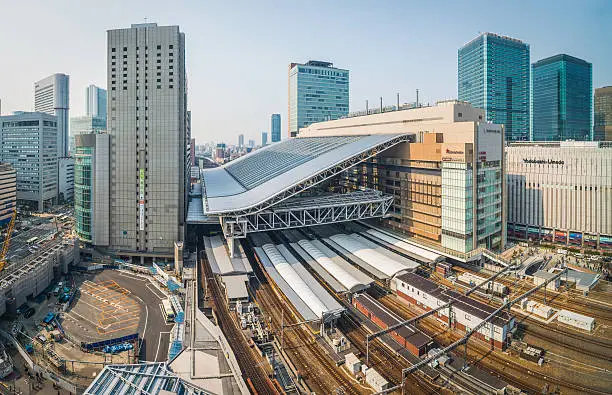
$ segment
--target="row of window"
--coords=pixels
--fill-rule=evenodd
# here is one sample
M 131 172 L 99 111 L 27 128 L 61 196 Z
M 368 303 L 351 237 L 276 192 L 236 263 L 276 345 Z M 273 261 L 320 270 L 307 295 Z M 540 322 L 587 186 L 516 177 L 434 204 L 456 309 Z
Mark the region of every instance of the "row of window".
M 162 48 L 162 46 L 160 45 L 158 45 L 156 46 L 157 50 L 161 50 Z M 111 50 L 111 52 L 116 52 L 116 48 L 114 47 L 112 47 Z M 128 51 L 128 47 L 123 47 L 123 51 L 126 52 Z M 173 45 L 171 43 L 169 46 L 169 49 L 173 49 Z M 148 50 L 148 46 L 145 46 L 145 50 Z M 136 50 L 139 50 L 139 48 L 137 45 Z

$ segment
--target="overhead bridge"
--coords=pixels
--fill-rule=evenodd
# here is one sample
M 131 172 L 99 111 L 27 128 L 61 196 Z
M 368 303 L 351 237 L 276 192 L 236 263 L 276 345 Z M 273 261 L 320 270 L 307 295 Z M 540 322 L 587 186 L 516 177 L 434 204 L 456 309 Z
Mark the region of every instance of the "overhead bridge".
M 386 216 L 394 198 L 375 191 L 359 191 L 346 194 L 314 192 L 312 188 L 358 164 L 400 143 L 413 141 L 413 135 L 403 134 L 381 134 L 375 135 L 309 137 L 288 139 L 257 150 L 220 167 L 202 170 L 202 208 L 189 208 L 188 223 L 194 224 L 207 222 L 216 217 L 221 224 L 227 240 L 246 237 L 248 233 Z M 196 198 L 192 202 L 200 203 Z

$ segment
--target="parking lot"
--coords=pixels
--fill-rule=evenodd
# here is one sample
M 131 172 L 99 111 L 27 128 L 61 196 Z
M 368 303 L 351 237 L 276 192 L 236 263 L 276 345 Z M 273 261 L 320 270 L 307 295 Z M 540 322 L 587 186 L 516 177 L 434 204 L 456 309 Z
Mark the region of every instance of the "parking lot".
M 64 315 L 64 328 L 76 338 L 85 342 L 92 342 L 120 337 L 138 332 L 140 327 L 144 327 L 145 313 L 139 301 L 132 295 L 131 291 L 123 287 L 113 280 L 84 279 L 78 288 L 78 296 L 73 306 Z
M 79 293 L 72 306 L 63 316 L 62 324 L 67 333 L 71 335 L 76 341 L 93 342 L 115 338 L 137 332 L 141 340 L 139 351 L 141 360 L 154 361 L 162 361 L 166 359 L 169 345 L 169 335 L 172 325 L 167 324 L 160 308 L 161 300 L 167 296 L 151 283 L 148 279 L 113 270 L 105 270 L 94 275 L 86 273 L 76 276 L 76 281 Z

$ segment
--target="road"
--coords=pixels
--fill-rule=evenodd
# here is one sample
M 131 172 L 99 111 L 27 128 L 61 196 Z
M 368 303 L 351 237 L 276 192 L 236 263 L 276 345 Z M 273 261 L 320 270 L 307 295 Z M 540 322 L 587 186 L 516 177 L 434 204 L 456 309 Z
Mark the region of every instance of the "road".
M 117 271 L 111 270 L 107 270 L 96 276 L 96 280 L 114 280 L 120 285 L 131 291 L 134 296 L 138 298 L 146 310 L 146 320 L 143 332 L 138 334 L 142 340 L 140 355 L 141 361 L 166 361 L 169 344 L 169 333 L 173 325 L 167 325 L 159 306 L 161 299 L 166 296 L 148 281 L 150 280 Z

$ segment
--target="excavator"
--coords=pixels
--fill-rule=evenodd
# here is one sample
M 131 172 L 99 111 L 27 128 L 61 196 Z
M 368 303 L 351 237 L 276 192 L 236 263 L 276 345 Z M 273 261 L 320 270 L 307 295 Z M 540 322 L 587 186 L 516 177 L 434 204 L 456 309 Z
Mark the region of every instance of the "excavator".
M 9 223 L 6 231 L 6 235 L 3 242 L 2 249 L 0 257 L 0 272 L 3 270 L 6 264 L 6 256 L 8 252 L 10 244 L 12 234 L 14 227 L 17 214 L 16 210 L 14 210 Z

